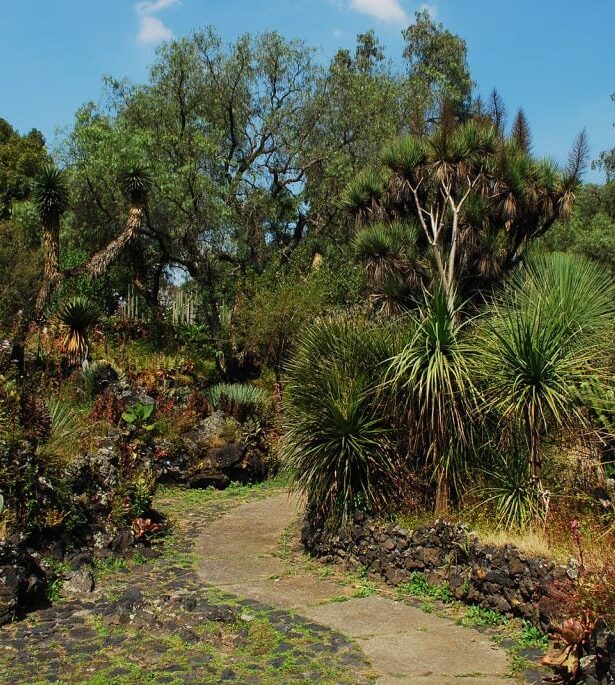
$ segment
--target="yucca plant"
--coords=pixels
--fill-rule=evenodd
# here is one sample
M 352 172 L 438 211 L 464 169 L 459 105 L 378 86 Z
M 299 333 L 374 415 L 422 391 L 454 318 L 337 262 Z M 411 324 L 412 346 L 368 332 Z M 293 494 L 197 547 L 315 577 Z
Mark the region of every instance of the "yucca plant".
M 474 386 L 470 361 L 472 346 L 465 340 L 463 328 L 469 324 L 459 323 L 456 311 L 449 308 L 447 296 L 438 289 L 432 297 L 427 297 L 424 306 L 414 320 L 414 335 L 405 348 L 390 360 L 386 376 L 388 384 L 396 388 L 403 395 L 408 425 L 409 442 L 414 453 L 424 455 L 428 466 L 432 471 L 437 486 L 435 507 L 439 513 L 448 510 L 450 489 L 463 473 L 465 466 L 463 458 L 472 440 L 472 424 L 475 413 Z
M 37 316 L 41 313 L 47 304 L 60 278 L 60 220 L 68 205 L 69 194 L 64 172 L 52 165 L 46 165 L 38 172 L 33 180 L 32 197 L 41 219 L 42 225 L 43 271 L 43 282 L 36 302 Z
M 52 165 L 46 165 L 36 174 L 33 180 L 32 191 L 32 198 L 38 210 L 39 214 L 43 220 L 59 216 L 66 210 L 68 203 L 68 189 L 63 171 Z
M 151 187 L 151 172 L 147 166 L 136 161 L 125 166 L 119 174 L 119 182 L 129 202 L 128 212 L 125 227 L 118 237 L 111 241 L 108 245 L 93 256 L 87 266 L 87 271 L 90 277 L 101 276 L 109 267 L 137 237 L 145 219 L 149 192 Z
M 524 435 L 532 476 L 539 481 L 542 467 L 542 445 L 546 437 L 564 429 L 581 431 L 586 425 L 586 416 L 578 405 L 576 389 L 604 372 L 601 366 L 611 344 L 604 336 L 604 331 L 613 325 L 613 281 L 583 260 L 572 255 L 552 255 L 531 261 L 517 273 L 489 309 L 478 331 L 476 342 L 476 374 L 481 384 L 484 412 L 494 411 L 510 432 Z
M 151 186 L 151 174 L 149 169 L 146 165 L 138 163 L 132 163 L 125 166 L 121 171 L 119 175 L 119 181 L 125 193 L 130 200 L 132 204 L 138 204 L 143 205 L 147 199 L 147 195 Z
M 382 410 L 378 389 L 381 383 L 384 363 L 396 348 L 396 335 L 390 327 L 370 323 L 361 319 L 339 318 L 316 323 L 306 331 L 299 344 L 289 368 L 285 397 L 287 428 L 283 441 L 281 455 L 294 487 L 306 493 L 309 504 L 317 508 L 326 519 L 336 523 L 344 521 L 358 507 L 381 512 L 389 509 L 399 496 L 405 468 L 396 448 L 395 432 L 390 419 Z
M 75 297 L 62 304 L 57 313 L 57 318 L 63 331 L 61 342 L 62 349 L 72 363 L 76 364 L 82 362 L 87 358 L 88 350 L 88 332 L 99 320 L 99 311 L 96 304 L 84 297 Z

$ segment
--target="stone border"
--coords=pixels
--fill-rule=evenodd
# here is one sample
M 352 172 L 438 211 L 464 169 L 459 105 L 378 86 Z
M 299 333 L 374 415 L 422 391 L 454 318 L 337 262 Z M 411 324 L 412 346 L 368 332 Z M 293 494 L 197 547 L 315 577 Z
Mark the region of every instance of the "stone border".
M 315 516 L 307 515 L 302 532 L 302 541 L 310 553 L 328 562 L 343 563 L 352 569 L 362 565 L 371 573 L 393 586 L 408 582 L 416 571 L 424 573 L 428 582 L 435 585 L 447 584 L 456 599 L 481 606 L 506 615 L 525 619 L 544 631 L 551 623 L 553 606 L 547 594 L 551 584 L 575 578 L 575 566 L 563 567 L 546 558 L 528 556 L 509 544 L 503 547 L 482 543 L 467 527 L 440 520 L 411 532 L 359 513 L 343 528 L 331 533 Z
M 512 545 L 502 547 L 484 543 L 465 526 L 440 520 L 410 532 L 398 526 L 358 513 L 343 527 L 332 531 L 314 511 L 307 510 L 302 530 L 302 542 L 309 553 L 329 563 L 341 563 L 350 568 L 364 567 L 371 574 L 394 586 L 410 581 L 414 573 L 421 572 L 431 585 L 447 585 L 456 599 L 513 617 L 525 619 L 545 632 L 563 618 L 561 606 L 549 594 L 550 586 L 577 578 L 577 567 L 573 559 L 565 568 L 546 558 L 527 555 Z M 591 653 L 580 661 L 586 684 L 601 685 L 615 683 L 615 634 L 599 621 L 591 641 Z

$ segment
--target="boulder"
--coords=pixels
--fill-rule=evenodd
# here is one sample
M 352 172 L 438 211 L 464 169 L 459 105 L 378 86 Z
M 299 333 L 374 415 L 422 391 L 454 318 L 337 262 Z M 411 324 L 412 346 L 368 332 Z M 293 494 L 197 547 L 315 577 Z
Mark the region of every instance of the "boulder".
M 19 611 L 26 608 L 42 598 L 46 587 L 46 577 L 38 563 L 22 545 L 16 545 L 3 541 L 0 545 L 0 625 L 10 622 Z
M 267 467 L 258 453 L 249 451 L 245 445 L 230 445 L 225 447 L 210 449 L 187 480 L 190 488 L 199 488 L 214 487 L 218 489 L 225 489 L 231 482 L 248 483 L 260 482 L 267 476 Z
M 188 482 L 188 487 L 195 489 L 203 489 L 211 487 L 221 490 L 226 488 L 231 482 L 229 476 L 220 471 L 213 469 L 206 469 L 202 470 L 199 470 L 189 477 Z
M 128 410 L 138 404 L 155 404 L 155 399 L 136 387 L 132 386 L 124 380 L 120 380 L 110 383 L 105 392 L 113 394 Z
M 69 573 L 63 588 L 68 592 L 74 595 L 83 595 L 93 592 L 95 583 L 93 571 L 91 567 L 84 566 Z

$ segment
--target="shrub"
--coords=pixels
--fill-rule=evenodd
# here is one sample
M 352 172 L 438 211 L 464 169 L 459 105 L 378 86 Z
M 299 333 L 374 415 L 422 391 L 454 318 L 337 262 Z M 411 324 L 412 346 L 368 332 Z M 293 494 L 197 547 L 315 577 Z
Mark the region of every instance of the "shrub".
M 359 508 L 383 512 L 391 506 L 400 492 L 404 469 L 396 447 L 394 427 L 383 416 L 379 391 L 385 362 L 395 350 L 396 337 L 390 327 L 380 326 L 360 319 L 338 318 L 315 323 L 304 335 L 290 366 L 285 402 L 289 427 L 281 445 L 282 458 L 295 487 L 305 491 L 310 505 L 317 508 L 324 517 L 335 522 L 344 521 L 351 512 Z
M 263 389 L 247 384 L 238 384 L 220 383 L 209 388 L 205 393 L 206 398 L 209 404 L 217 409 L 221 409 L 241 422 L 245 421 L 249 415 L 253 414 L 265 406 L 268 400 L 267 394 Z

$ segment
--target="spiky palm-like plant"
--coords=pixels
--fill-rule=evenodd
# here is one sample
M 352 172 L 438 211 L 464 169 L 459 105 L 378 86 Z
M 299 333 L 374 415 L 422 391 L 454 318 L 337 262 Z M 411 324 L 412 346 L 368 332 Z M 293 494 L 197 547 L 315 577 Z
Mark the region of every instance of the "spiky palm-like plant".
M 413 337 L 403 350 L 391 359 L 387 372 L 388 383 L 396 387 L 403 396 L 407 414 L 409 441 L 414 454 L 424 455 L 437 483 L 436 510 L 443 513 L 448 509 L 450 489 L 456 478 L 463 472 L 464 464 L 459 462 L 472 440 L 472 424 L 475 407 L 474 386 L 470 364 L 471 346 L 463 339 L 463 324 L 458 323 L 455 311 L 449 310 L 447 297 L 438 289 L 435 294 L 427 299 L 424 307 L 415 320 Z
M 381 154 L 381 159 L 383 166 L 392 172 L 392 182 L 395 195 L 398 201 L 410 198 L 412 194 L 412 189 L 421 181 L 422 170 L 427 158 L 427 150 L 425 141 L 415 136 L 407 136 L 386 144 Z
M 269 398 L 266 392 L 261 388 L 247 384 L 220 383 L 207 389 L 205 395 L 208 402 L 217 409 L 222 409 L 229 414 L 241 421 L 245 421 L 249 415 L 265 405 Z
M 119 175 L 119 180 L 123 190 L 129 202 L 128 213 L 125 227 L 121 234 L 90 260 L 87 270 L 90 276 L 94 277 L 99 276 L 106 272 L 110 264 L 120 256 L 129 244 L 136 240 L 139 232 L 144 223 L 147 209 L 148 194 L 151 187 L 151 174 L 149 169 L 145 164 L 133 163 L 125 167 Z
M 595 333 L 599 334 L 612 328 L 615 320 L 615 283 L 611 277 L 605 276 L 603 268 L 597 263 L 582 256 L 564 253 L 554 253 L 544 254 L 539 253 L 528 256 L 521 268 L 513 273 L 497 300 L 506 307 L 527 308 L 539 310 L 546 316 L 558 320 L 568 334 L 587 336 Z
M 61 217 L 68 205 L 69 195 L 64 173 L 53 165 L 47 165 L 42 168 L 34 178 L 32 192 L 33 199 L 41 219 L 42 227 L 43 269 L 43 284 L 39 293 L 37 304 L 38 313 L 45 307 L 60 277 L 59 261 L 60 251 L 59 238 Z
M 61 347 L 72 363 L 79 363 L 86 359 L 88 351 L 88 331 L 99 321 L 99 311 L 95 303 L 83 297 L 75 297 L 62 304 L 57 313 L 57 318 L 63 330 L 61 341 Z
M 488 482 L 481 490 L 481 505 L 494 504 L 499 524 L 508 529 L 514 528 L 523 530 L 536 521 L 544 520 L 547 513 L 546 502 L 539 483 L 531 474 L 527 460 L 527 453 L 523 450 L 519 451 L 514 448 L 498 455 L 493 466 L 485 471 Z
M 547 231 L 555 221 L 568 215 L 585 161 L 587 146 L 585 136 L 581 135 L 575 143 L 566 169 L 562 173 L 552 162 L 533 159 L 528 144 L 529 130 L 515 131 L 509 139 L 504 135 L 500 116 L 478 115 L 460 123 L 443 110 L 438 125 L 429 136 L 409 136 L 392 141 L 385 146 L 380 157 L 382 167 L 388 174 L 388 184 L 368 197 L 363 180 L 359 179 L 349 185 L 346 206 L 356 217 L 358 223 L 399 220 L 417 223 L 420 228 L 421 262 L 433 264 L 430 283 L 424 282 L 432 294 L 439 288 L 446 293 L 449 308 L 454 308 L 456 293 L 477 293 L 477 281 L 501 279 L 514 268 L 531 240 Z
M 356 508 L 365 508 L 374 511 L 384 511 L 393 504 L 399 496 L 404 474 L 404 465 L 396 451 L 393 429 L 381 410 L 378 388 L 381 383 L 384 362 L 395 349 L 395 337 L 388 327 L 361 320 L 343 318 L 317 322 L 304 334 L 290 366 L 285 396 L 288 429 L 283 439 L 282 456 L 295 487 L 306 492 L 309 504 L 317 508 L 324 517 L 335 522 L 343 521 Z
M 395 222 L 390 224 L 377 223 L 362 229 L 357 234 L 354 241 L 354 248 L 357 259 L 365 265 L 366 275 L 372 286 L 378 286 L 393 274 L 401 274 L 411 266 L 414 256 L 417 237 L 417 229 L 411 224 L 404 224 Z
M 542 446 L 545 439 L 560 429 L 579 430 L 585 427 L 586 419 L 578 405 L 576 388 L 602 375 L 601 363 L 606 356 L 610 344 L 603 332 L 615 324 L 614 283 L 589 262 L 573 255 L 549 255 L 530 262 L 517 273 L 503 292 L 493 303 L 478 332 L 476 343 L 476 374 L 481 384 L 483 411 L 495 411 L 511 434 L 523 434 L 529 455 L 531 474 L 536 480 L 540 479 L 542 467 Z
M 369 219 L 376 220 L 381 216 L 380 207 L 384 199 L 386 182 L 386 175 L 382 170 L 368 168 L 359 173 L 347 186 L 343 194 L 341 202 L 343 208 L 355 217 L 357 225 L 361 225 Z

